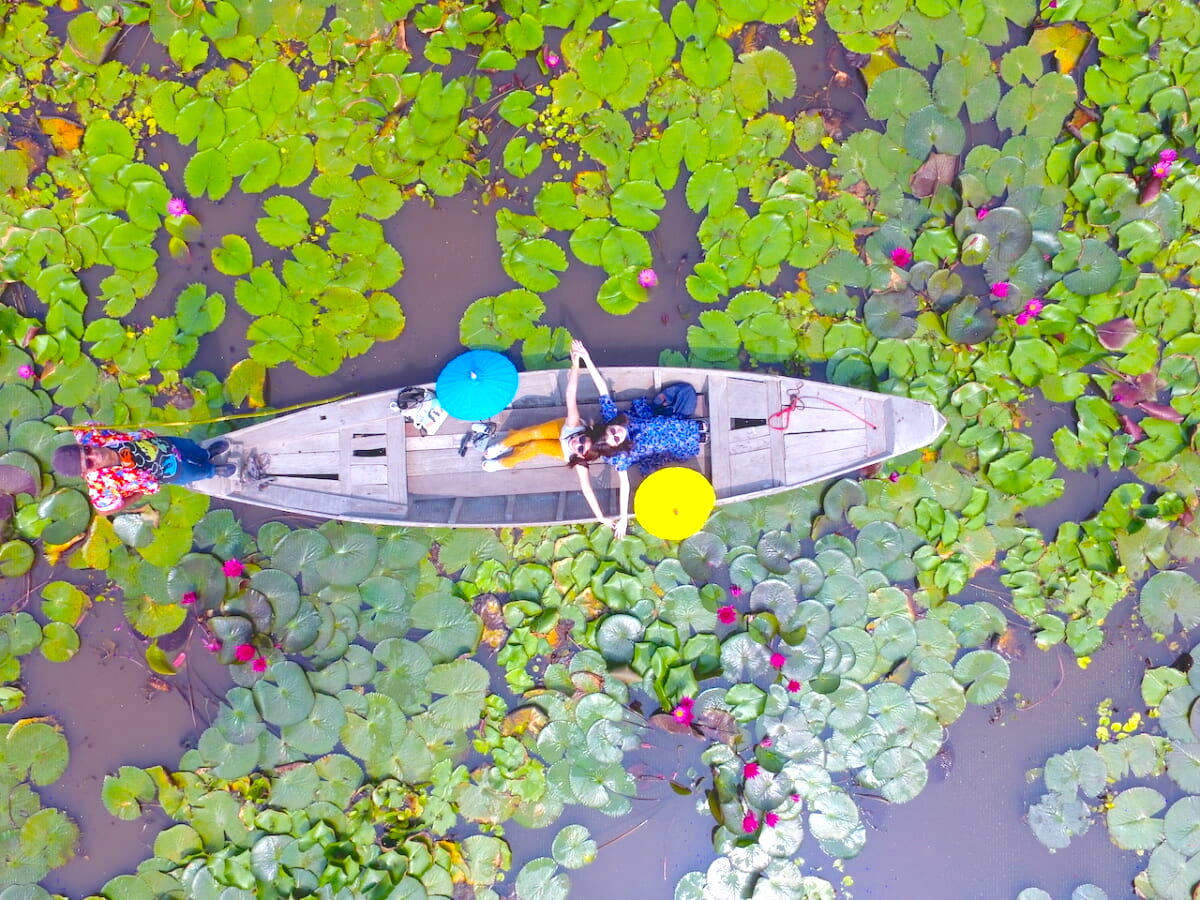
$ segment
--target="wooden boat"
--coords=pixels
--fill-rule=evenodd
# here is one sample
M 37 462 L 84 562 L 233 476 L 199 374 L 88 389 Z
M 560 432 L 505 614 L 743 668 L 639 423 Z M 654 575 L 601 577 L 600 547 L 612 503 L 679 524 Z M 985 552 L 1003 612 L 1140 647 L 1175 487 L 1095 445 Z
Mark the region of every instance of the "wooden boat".
M 231 443 L 229 460 L 238 463 L 239 475 L 194 482 L 191 487 L 212 496 L 301 515 L 369 523 L 493 528 L 584 522 L 593 520 L 573 472 L 560 461 L 545 457 L 504 472 L 483 472 L 478 450 L 458 451 L 471 423 L 450 418 L 433 434 L 423 435 L 390 405 L 397 395 L 390 391 L 343 400 L 293 413 L 224 435 Z M 761 374 L 688 368 L 619 367 L 602 369 L 617 403 L 653 395 L 665 384 L 684 380 L 694 386 L 700 398 L 695 415 L 708 419 L 710 436 L 700 455 L 689 463 L 712 481 L 720 505 L 755 498 L 839 476 L 928 445 L 942 432 L 946 421 L 931 404 L 806 380 Z M 512 407 L 493 418 L 502 432 L 563 416 L 567 370 L 523 372 Z M 593 464 L 591 473 L 600 503 L 615 513 L 617 502 L 616 479 L 609 465 Z M 586 375 L 580 382 L 579 401 L 584 418 L 597 418 L 597 394 Z M 630 472 L 635 489 L 639 474 Z

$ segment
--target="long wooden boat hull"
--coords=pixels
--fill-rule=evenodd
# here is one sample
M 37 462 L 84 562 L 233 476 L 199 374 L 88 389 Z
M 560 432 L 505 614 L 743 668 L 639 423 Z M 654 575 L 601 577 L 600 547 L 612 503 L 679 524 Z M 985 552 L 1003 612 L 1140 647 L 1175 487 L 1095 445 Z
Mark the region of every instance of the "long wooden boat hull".
M 577 475 L 560 461 L 546 456 L 504 472 L 484 472 L 478 451 L 459 454 L 460 441 L 472 424 L 451 418 L 435 434 L 424 436 L 391 407 L 394 390 L 328 403 L 225 434 L 231 445 L 229 460 L 239 465 L 239 475 L 195 482 L 190 487 L 212 496 L 300 515 L 381 524 L 494 528 L 586 522 L 593 518 L 578 487 Z M 940 435 L 946 421 L 932 405 L 919 401 L 793 378 L 730 371 L 687 368 L 629 367 L 602 370 L 618 403 L 655 394 L 665 383 L 690 382 L 700 396 L 696 415 L 709 421 L 710 440 L 689 464 L 711 479 L 720 505 L 760 497 L 839 476 L 928 445 Z M 502 431 L 563 417 L 567 370 L 523 372 L 513 405 L 493 419 Z M 608 465 L 592 465 L 592 478 L 601 504 L 614 513 L 617 505 L 616 478 Z M 580 384 L 579 400 L 584 417 L 596 418 L 596 393 L 586 376 Z

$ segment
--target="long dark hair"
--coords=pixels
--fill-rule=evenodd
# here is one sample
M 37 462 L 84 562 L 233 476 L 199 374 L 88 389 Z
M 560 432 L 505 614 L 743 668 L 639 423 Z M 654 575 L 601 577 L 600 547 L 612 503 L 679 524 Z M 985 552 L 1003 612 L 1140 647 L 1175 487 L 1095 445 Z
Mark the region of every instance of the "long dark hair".
M 628 433 L 629 421 L 627 416 L 622 413 L 612 419 L 586 426 L 583 433 L 589 440 L 588 450 L 583 454 L 573 454 L 567 465 L 573 467 L 580 465 L 587 466 L 592 462 L 602 458 L 610 458 L 632 447 L 632 441 Z M 612 424 L 627 428 L 627 436 L 619 445 L 613 446 L 604 441 L 608 429 Z

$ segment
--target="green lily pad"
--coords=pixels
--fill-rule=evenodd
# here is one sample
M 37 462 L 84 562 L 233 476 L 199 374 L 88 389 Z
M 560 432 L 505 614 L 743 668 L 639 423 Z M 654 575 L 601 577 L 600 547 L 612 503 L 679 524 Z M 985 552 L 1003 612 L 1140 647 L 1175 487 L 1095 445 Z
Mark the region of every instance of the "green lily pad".
M 1182 571 L 1165 571 L 1154 574 L 1142 588 L 1139 603 L 1139 611 L 1146 624 L 1157 633 L 1170 635 L 1175 631 L 1176 620 L 1182 630 L 1190 630 L 1200 624 L 1200 586 L 1192 576 Z
M 1084 834 L 1091 824 L 1090 811 L 1086 804 L 1075 796 L 1051 792 L 1046 794 L 1029 809 L 1028 822 L 1035 836 L 1043 845 L 1052 850 L 1062 849 L 1068 846 L 1072 837 Z
M 981 705 L 992 703 L 1001 696 L 1008 684 L 1010 669 L 1008 662 L 998 654 L 989 650 L 975 650 L 963 656 L 954 666 L 954 676 L 966 689 L 966 698 L 969 702 Z
M 1062 278 L 1064 285 L 1074 292 L 1086 296 L 1091 296 L 1109 291 L 1117 282 L 1121 273 L 1121 262 L 1117 255 L 1108 244 L 1093 238 L 1085 238 L 1082 243 L 1076 267 Z
M 154 800 L 157 795 L 154 781 L 146 771 L 133 766 L 121 766 L 116 776 L 105 775 L 102 791 L 102 799 L 106 809 L 111 815 L 127 820 L 134 820 L 142 815 L 145 805 Z
M 1146 787 L 1133 787 L 1120 792 L 1114 799 L 1106 815 L 1106 821 L 1112 841 L 1120 848 L 1127 850 L 1152 850 L 1164 838 L 1164 820 L 1154 817 L 1167 803 L 1159 791 Z
M 957 343 L 968 344 L 978 344 L 984 342 L 996 331 L 998 324 L 993 313 L 976 296 L 970 296 L 955 304 L 946 317 L 946 330 L 949 337 Z
M 1023 213 L 1013 207 L 1003 206 L 990 210 L 985 218 L 976 222 L 974 226 L 975 230 L 987 238 L 990 252 L 989 258 L 995 258 L 1002 262 L 1011 262 L 1022 256 L 1031 245 L 1033 236 L 1032 225 Z
M 269 723 L 282 727 L 295 724 L 306 718 L 313 709 L 315 698 L 304 670 L 292 662 L 278 662 L 271 666 L 267 675 L 253 685 L 253 693 L 263 719 Z

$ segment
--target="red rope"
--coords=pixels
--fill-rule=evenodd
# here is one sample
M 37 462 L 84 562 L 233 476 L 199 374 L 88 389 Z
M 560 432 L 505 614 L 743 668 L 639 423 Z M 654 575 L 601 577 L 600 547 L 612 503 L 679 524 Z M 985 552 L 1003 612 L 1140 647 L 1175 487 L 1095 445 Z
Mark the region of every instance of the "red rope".
M 792 412 L 806 408 L 798 390 L 790 390 L 789 395 L 790 401 L 778 411 L 770 415 L 767 420 L 767 425 L 774 430 L 785 431 L 789 427 L 790 419 Z M 880 427 L 853 411 L 831 400 L 821 397 L 811 397 L 810 399 L 819 400 L 857 419 L 867 427 L 874 430 Z M 778 419 L 782 419 L 782 425 L 773 424 Z
M 801 406 L 802 401 L 797 390 L 789 391 L 790 403 L 768 417 L 767 422 L 768 427 L 774 430 L 785 431 L 789 426 L 791 413 L 802 407 Z M 776 425 L 774 423 L 777 418 L 782 418 L 782 425 Z

